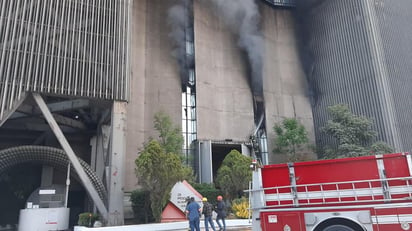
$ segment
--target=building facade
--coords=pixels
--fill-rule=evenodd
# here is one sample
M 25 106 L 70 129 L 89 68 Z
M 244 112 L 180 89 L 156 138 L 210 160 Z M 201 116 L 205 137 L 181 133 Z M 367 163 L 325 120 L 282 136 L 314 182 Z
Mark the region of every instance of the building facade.
M 0 63 L 1 114 L 0 119 L 0 155 L 8 158 L 0 158 L 0 173 L 5 173 L 15 166 L 29 163 L 40 163 L 40 171 L 54 174 L 40 174 L 41 187 L 51 187 L 55 184 L 65 184 L 66 165 L 70 163 L 74 180 L 70 185 L 69 199 L 78 192 L 86 192 L 82 200 L 93 202 L 85 204 L 81 201 L 72 207 L 72 212 L 91 209 L 101 213 L 111 225 L 123 224 L 125 218 L 132 218 L 128 194 L 138 187 L 134 162 L 148 138 L 158 136 L 153 126 L 154 115 L 162 110 L 181 128 L 185 139 L 184 153 L 197 173 L 199 182 L 213 182 L 214 174 L 226 155 L 234 148 L 246 155 L 254 155 L 250 137 L 257 136 L 264 154 L 261 159 L 265 164 L 280 160 L 271 153 L 274 138 L 273 125 L 285 118 L 296 118 L 304 124 L 314 143 L 314 128 L 307 81 L 299 55 L 297 28 L 294 21 L 293 1 L 236 1 L 227 1 L 221 6 L 218 1 L 113 0 L 109 1 L 64 0 L 60 1 L 18 0 L 10 2 L 1 0 Z M 28 157 L 28 153 L 46 153 Z

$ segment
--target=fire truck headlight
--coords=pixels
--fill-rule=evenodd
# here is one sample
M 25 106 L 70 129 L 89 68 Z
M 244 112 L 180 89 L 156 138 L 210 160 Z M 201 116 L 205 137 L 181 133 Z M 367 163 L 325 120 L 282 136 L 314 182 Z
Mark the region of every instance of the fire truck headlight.
M 251 170 L 254 171 L 256 170 L 257 164 L 256 160 L 253 160 L 249 167 L 250 167 Z
M 404 222 L 401 224 L 401 228 L 404 230 L 410 230 L 410 224 L 406 222 Z

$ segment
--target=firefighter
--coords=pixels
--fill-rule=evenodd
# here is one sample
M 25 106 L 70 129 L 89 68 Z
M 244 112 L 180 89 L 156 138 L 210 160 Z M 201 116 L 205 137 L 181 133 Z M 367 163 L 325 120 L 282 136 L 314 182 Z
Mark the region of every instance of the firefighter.
M 216 231 L 213 221 L 212 217 L 213 211 L 213 205 L 208 202 L 206 197 L 203 197 L 202 201 L 203 203 L 203 208 L 202 212 L 204 215 L 205 230 L 208 231 L 209 229 L 209 222 L 213 231 Z
M 216 208 L 217 216 L 216 221 L 220 229 L 218 230 L 221 231 L 226 231 L 226 226 L 225 222 L 226 214 L 226 206 L 221 195 L 220 195 L 218 196 L 217 197 L 217 204 Z M 219 220 L 222 220 L 222 226 L 219 221 Z

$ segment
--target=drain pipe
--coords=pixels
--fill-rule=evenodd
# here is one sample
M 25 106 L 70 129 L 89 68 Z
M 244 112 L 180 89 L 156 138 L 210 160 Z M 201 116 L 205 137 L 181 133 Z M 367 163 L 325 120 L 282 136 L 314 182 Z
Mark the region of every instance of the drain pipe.
M 65 206 L 67 209 L 68 203 L 68 197 L 70 182 L 70 161 L 68 164 L 67 171 L 66 186 L 65 201 Z

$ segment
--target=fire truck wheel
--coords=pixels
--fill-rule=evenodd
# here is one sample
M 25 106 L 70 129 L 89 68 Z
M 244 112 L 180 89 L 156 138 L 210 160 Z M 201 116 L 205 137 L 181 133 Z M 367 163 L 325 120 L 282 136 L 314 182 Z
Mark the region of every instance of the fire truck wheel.
M 359 225 L 354 222 L 346 219 L 338 218 L 333 218 L 335 219 L 330 219 L 323 222 L 317 226 L 314 230 L 315 231 L 364 231 L 366 230 Z
M 335 225 L 332 225 L 327 227 L 322 230 L 323 231 L 356 231 L 356 230 L 350 227 L 344 225 L 340 225 L 339 224 Z

